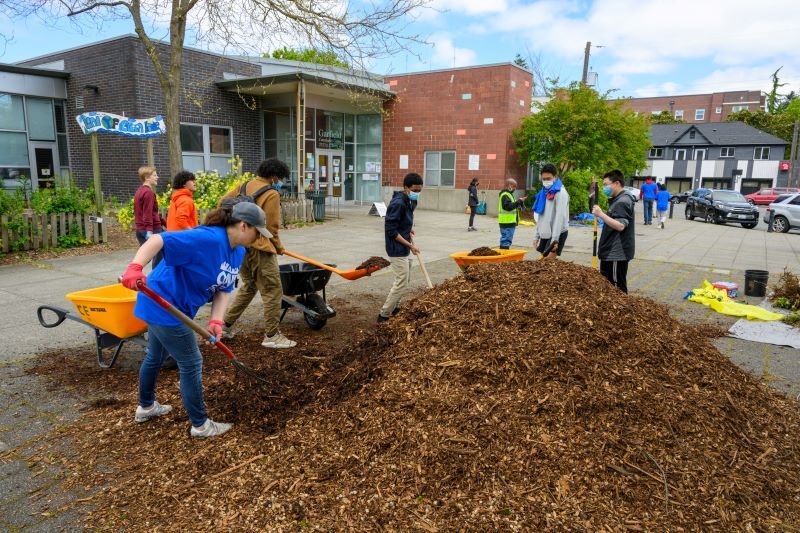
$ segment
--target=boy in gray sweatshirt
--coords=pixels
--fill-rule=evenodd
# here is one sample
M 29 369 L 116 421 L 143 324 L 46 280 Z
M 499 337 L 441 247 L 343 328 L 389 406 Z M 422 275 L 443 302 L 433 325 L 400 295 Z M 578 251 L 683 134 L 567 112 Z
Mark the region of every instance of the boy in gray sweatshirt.
M 537 194 L 533 207 L 534 212 L 538 215 L 538 219 L 534 234 L 533 246 L 545 257 L 555 257 L 561 255 L 568 235 L 569 213 L 569 196 L 561 181 L 556 175 L 557 171 L 554 165 L 548 163 L 542 167 L 541 178 L 543 186 Z

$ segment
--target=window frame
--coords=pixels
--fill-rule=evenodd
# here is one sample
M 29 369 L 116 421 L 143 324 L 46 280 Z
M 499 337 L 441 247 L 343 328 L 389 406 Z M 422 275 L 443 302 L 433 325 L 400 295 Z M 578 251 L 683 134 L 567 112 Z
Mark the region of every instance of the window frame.
M 735 156 L 735 147 L 721 147 L 720 152 L 720 158 L 734 158 Z M 727 155 L 725 153 L 726 150 L 729 151 Z
M 715 109 L 715 114 L 721 114 L 722 112 L 722 106 L 716 106 Z
M 770 146 L 755 146 L 754 149 L 753 160 L 769 160 L 770 152 Z M 757 153 L 758 155 L 760 150 L 761 157 L 756 157 Z M 766 157 L 764 157 L 764 150 L 766 150 Z
M 663 159 L 663 154 L 664 148 L 662 147 L 653 147 L 649 149 L 648 158 L 653 159 Z
M 674 114 L 674 118 L 677 120 L 682 120 L 684 117 L 684 110 L 680 109 L 682 110 L 676 110 Z
M 683 148 L 679 148 L 681 149 L 675 149 L 674 158 L 674 160 L 679 161 L 683 161 L 687 160 L 687 149 Z M 679 159 L 678 155 L 682 152 L 684 157 L 680 158 Z
M 695 109 L 695 113 L 694 118 L 696 120 L 705 120 L 705 108 L 697 108 L 699 109 Z
M 212 157 L 216 158 L 225 157 L 232 159 L 235 153 L 234 136 L 234 127 L 215 124 L 206 124 L 190 122 L 180 122 L 180 126 L 193 126 L 202 128 L 202 138 L 203 152 L 191 151 L 184 151 L 181 139 L 181 149 L 182 167 L 183 165 L 183 158 L 186 156 L 203 157 L 203 172 L 210 172 L 215 170 L 211 165 L 211 161 Z M 230 133 L 230 150 L 229 154 L 211 153 L 211 139 L 210 128 L 227 129 Z
M 749 105 L 747 104 L 737 104 L 732 106 L 731 112 L 736 112 L 744 110 L 748 110 L 749 112 Z
M 455 189 L 456 183 L 457 151 L 454 149 L 447 149 L 445 150 L 424 150 L 423 155 L 423 178 L 426 187 L 433 187 L 449 189 Z M 441 185 L 441 170 L 453 170 L 453 181 L 452 185 Z M 453 153 L 453 168 L 442 168 L 442 155 L 446 153 Z M 428 168 L 428 154 L 437 154 L 439 163 L 438 168 Z M 439 172 L 439 179 L 437 184 L 431 184 L 428 175 L 429 170 L 434 170 Z

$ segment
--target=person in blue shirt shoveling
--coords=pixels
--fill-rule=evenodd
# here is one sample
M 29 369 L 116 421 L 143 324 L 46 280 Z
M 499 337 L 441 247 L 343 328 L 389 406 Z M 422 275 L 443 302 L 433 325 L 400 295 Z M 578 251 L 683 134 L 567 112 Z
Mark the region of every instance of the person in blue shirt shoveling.
M 516 201 L 513 194 L 517 187 L 517 182 L 512 178 L 507 178 L 505 182 L 505 188 L 500 192 L 498 206 L 498 221 L 500 229 L 500 249 L 509 249 L 512 244 L 515 231 L 520 219 L 520 211 L 527 197 L 525 195 Z
M 385 220 L 385 246 L 387 254 L 390 259 L 390 267 L 395 276 L 394 282 L 377 319 L 377 323 L 385 322 L 399 311 L 399 302 L 408 290 L 412 263 L 410 254 L 419 254 L 419 250 L 414 242 L 413 219 L 413 213 L 423 185 L 423 178 L 418 173 L 409 173 L 403 178 L 403 191 L 395 191 L 387 208 Z
M 652 225 L 653 211 L 653 204 L 656 199 L 658 190 L 658 186 L 651 178 L 647 178 L 646 182 L 641 186 L 640 193 L 640 197 L 643 201 L 644 219 L 644 225 Z
M 207 330 L 217 339 L 222 335 L 223 316 L 245 255 L 245 247 L 251 246 L 259 236 L 273 237 L 266 227 L 266 217 L 261 208 L 251 202 L 241 202 L 231 206 L 225 205 L 208 214 L 204 225 L 190 230 L 155 234 L 142 245 L 129 265 L 121 281 L 129 289 L 138 290 L 138 281 L 144 283 L 190 318 L 211 299 L 212 303 Z M 148 348 L 139 372 L 139 398 L 134 420 L 140 423 L 170 413 L 173 407 L 157 403 L 155 394 L 156 382 L 164 359 L 170 354 L 176 361 L 179 369 L 181 398 L 191 423 L 190 436 L 197 438 L 213 437 L 227 432 L 233 424 L 216 422 L 208 418 L 203 398 L 202 377 L 203 362 L 195 332 L 144 294 L 138 294 L 133 315 L 148 323 Z M 164 258 L 147 278 L 143 273 L 143 267 L 160 253 Z
M 569 194 L 558 177 L 556 167 L 548 163 L 542 167 L 541 173 L 542 187 L 537 194 L 533 206 L 533 210 L 538 216 L 538 221 L 534 232 L 533 247 L 544 257 L 555 257 L 561 255 L 568 235 L 569 215 Z

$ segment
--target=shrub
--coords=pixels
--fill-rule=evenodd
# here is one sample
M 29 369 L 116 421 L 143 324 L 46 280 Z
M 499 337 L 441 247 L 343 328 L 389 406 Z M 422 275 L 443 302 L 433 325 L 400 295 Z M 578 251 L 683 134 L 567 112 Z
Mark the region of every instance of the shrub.
M 45 214 L 70 213 L 84 213 L 91 212 L 94 206 L 93 201 L 93 195 L 89 196 L 90 191 L 83 191 L 71 182 L 67 183 L 54 189 L 41 189 L 34 192 L 31 196 L 31 207 L 36 213 Z

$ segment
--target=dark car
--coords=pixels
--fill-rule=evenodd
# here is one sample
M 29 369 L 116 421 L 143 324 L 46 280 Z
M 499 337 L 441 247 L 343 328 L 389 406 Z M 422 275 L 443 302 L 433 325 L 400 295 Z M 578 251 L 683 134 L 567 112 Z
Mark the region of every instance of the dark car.
M 730 190 L 701 189 L 694 190 L 688 198 L 685 213 L 685 217 L 689 220 L 696 218 L 703 218 L 707 223 L 724 224 L 730 222 L 741 224 L 743 228 L 752 229 L 757 225 L 759 213 L 757 207 L 749 203 L 747 199 L 739 192 Z
M 688 198 L 692 194 L 695 189 L 690 189 L 688 190 L 673 194 L 670 201 L 676 204 L 682 203 L 686 203 Z

